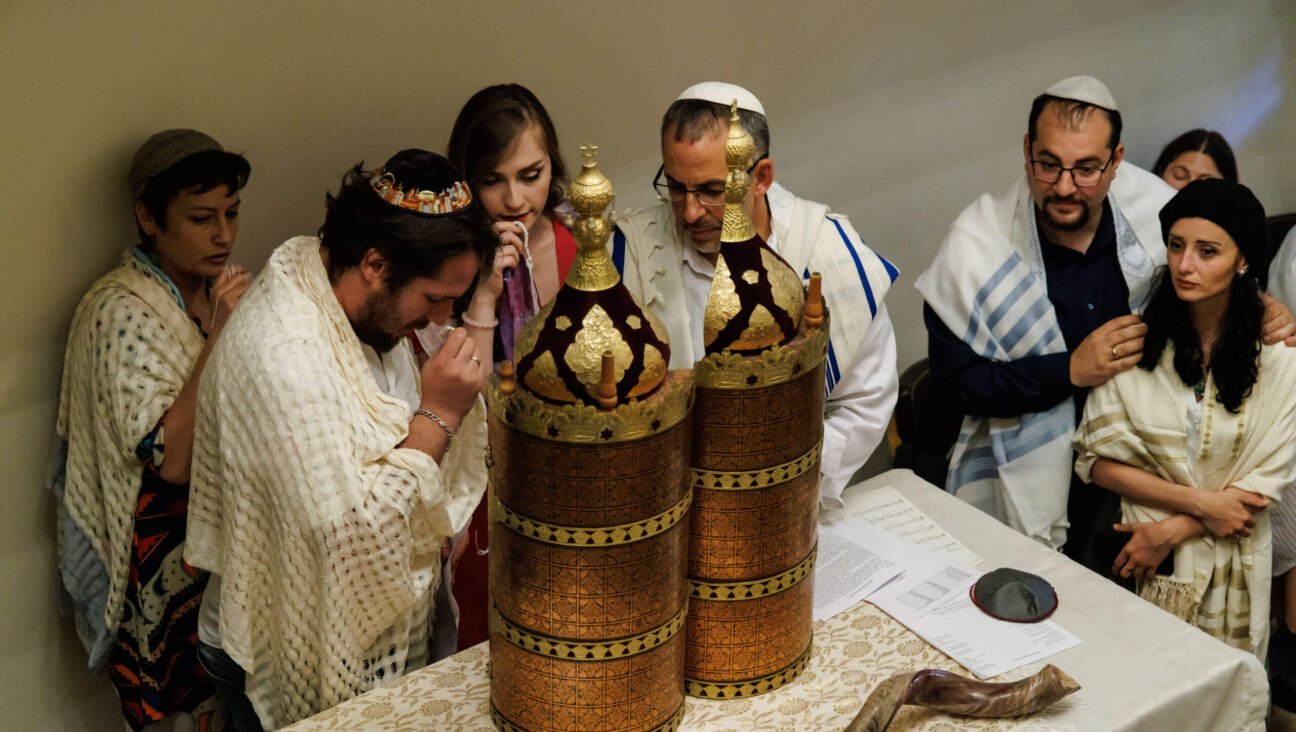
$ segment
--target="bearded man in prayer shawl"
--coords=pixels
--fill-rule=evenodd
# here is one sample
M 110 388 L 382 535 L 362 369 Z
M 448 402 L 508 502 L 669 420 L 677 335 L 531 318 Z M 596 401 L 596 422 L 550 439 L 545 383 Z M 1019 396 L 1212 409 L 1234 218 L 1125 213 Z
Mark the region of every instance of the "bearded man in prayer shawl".
M 1109 577 L 1113 558 L 1129 537 L 1109 529 L 1118 520 L 1116 500 L 1074 476 L 1071 438 L 1089 390 L 1140 362 L 1146 328 L 1137 314 L 1148 301 L 1154 269 L 1166 261 L 1156 214 L 1175 192 L 1159 178 L 1124 161 L 1121 114 L 1107 86 L 1091 76 L 1075 76 L 1056 82 L 1033 101 L 1023 146 L 1025 176 L 1001 194 L 984 194 L 958 216 L 931 266 L 915 282 L 923 297 L 933 385 L 966 415 L 952 452 L 946 489 L 1020 531 Z M 1273 344 L 1296 332 L 1290 312 L 1269 298 L 1263 341 Z
M 443 543 L 467 523 L 486 485 L 484 409 L 478 394 L 487 373 L 471 338 L 457 329 L 420 370 L 416 406 L 383 391 L 369 362 L 379 353 L 398 372 L 401 339 L 413 329 L 444 320 L 453 304 L 489 265 L 498 242 L 458 173 L 441 155 L 406 149 L 377 171 L 351 170 L 336 197 L 330 196 L 320 237 L 295 237 L 278 248 L 230 321 L 210 361 L 199 393 L 187 559 L 220 579 L 219 592 L 209 592 L 203 608 L 204 662 L 235 703 L 248 701 L 265 729 L 278 729 L 396 678 L 425 662 L 431 598 L 437 587 Z
M 798 198 L 775 181 L 768 125 L 761 102 L 747 89 L 724 82 L 704 82 L 684 90 L 665 113 L 661 127 L 663 165 L 653 183 L 662 202 L 654 207 L 620 216 L 613 242 L 613 258 L 627 288 L 665 323 L 672 343 L 670 368 L 690 368 L 705 355 L 703 317 L 720 247 L 726 174 L 724 151 L 732 103 L 737 100 L 739 121 L 755 142 L 755 162 L 749 173 L 753 182 L 744 202 L 757 231 L 767 244 L 808 280 L 811 272 L 821 272 L 824 298 L 832 310 L 826 372 L 825 424 L 820 489 L 822 506 L 842 508 L 841 493 L 882 439 L 898 395 L 895 336 L 882 298 L 898 275 L 896 268 L 867 247 L 846 218 L 824 205 Z
M 1169 259 L 1158 278 L 1144 317 L 1148 330 L 1138 368 L 1121 374 L 1092 390 L 1075 440 L 1078 475 L 1120 495 L 1124 524 L 1116 527 L 1130 537 L 1112 570 L 1137 579 L 1139 595 L 1227 643 L 1265 658 L 1268 634 L 1272 538 L 1268 505 L 1280 500 L 1296 473 L 1296 352 L 1282 346 L 1260 346 L 1263 306 L 1259 291 L 1267 276 L 1268 239 L 1263 207 L 1246 187 L 1217 178 L 1188 183 L 1160 213 Z M 1172 567 L 1157 568 L 1173 552 Z

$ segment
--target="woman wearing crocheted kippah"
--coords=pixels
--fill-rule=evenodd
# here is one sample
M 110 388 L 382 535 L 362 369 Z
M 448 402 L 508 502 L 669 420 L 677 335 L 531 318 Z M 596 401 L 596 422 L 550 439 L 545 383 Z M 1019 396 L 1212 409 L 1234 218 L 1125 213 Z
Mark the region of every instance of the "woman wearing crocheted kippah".
M 151 136 L 134 155 L 129 175 L 140 242 L 124 252 L 117 267 L 93 284 L 76 309 L 67 344 L 57 427 L 62 449 L 55 455 L 52 487 L 60 500 L 60 572 L 92 670 L 106 669 L 118 693 L 126 723 L 136 731 L 176 713 L 191 715 L 199 729 L 219 728 L 224 721 L 207 674 L 196 659 L 199 605 L 208 577 L 183 561 L 197 386 L 208 355 L 249 282 L 246 270 L 228 261 L 239 229 L 240 194 L 251 172 L 246 158 L 224 150 L 216 140 L 196 130 L 172 129 Z
M 528 88 L 517 84 L 501 84 L 479 90 L 465 104 L 455 121 L 446 156 L 464 173 L 479 204 L 490 219 L 502 242 L 491 273 L 455 305 L 455 319 L 466 327 L 483 354 L 493 354 L 493 360 L 511 359 L 515 335 L 558 292 L 577 253 L 575 240 L 560 219 L 568 212 L 564 198 L 569 180 L 555 129 L 546 108 Z M 453 561 L 454 595 L 459 608 L 458 647 L 462 650 L 487 639 L 487 518 L 484 504 L 478 507 L 466 534 L 458 538 Z M 429 350 L 436 348 L 442 327 L 435 323 L 417 334 L 422 345 Z

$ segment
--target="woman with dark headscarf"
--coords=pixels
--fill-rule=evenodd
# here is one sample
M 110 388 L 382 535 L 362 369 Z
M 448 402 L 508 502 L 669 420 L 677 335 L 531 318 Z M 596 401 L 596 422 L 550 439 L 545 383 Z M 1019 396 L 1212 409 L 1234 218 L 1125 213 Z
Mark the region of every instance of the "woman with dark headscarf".
M 1263 307 L 1259 294 L 1267 273 L 1264 209 L 1246 187 L 1218 179 L 1190 182 L 1160 213 L 1168 260 L 1143 318 L 1148 327 L 1139 368 L 1121 374 L 1091 392 L 1076 439 L 1078 475 L 1122 496 L 1123 524 L 1115 528 L 1132 534 L 1112 572 L 1136 579 L 1139 595 L 1232 645 L 1265 657 L 1269 620 L 1271 538 L 1268 507 L 1279 500 L 1296 473 L 1296 352 L 1283 345 L 1261 346 Z
M 62 484 L 53 486 L 60 500 L 60 573 L 94 670 L 105 666 L 118 694 L 127 724 L 136 731 L 180 712 L 194 715 L 201 730 L 211 725 L 213 688 L 196 657 L 199 603 L 209 578 L 183 561 L 197 387 L 207 359 L 233 308 L 249 286 L 246 270 L 229 261 L 238 230 L 239 192 L 251 174 L 247 159 L 224 150 L 216 140 L 193 129 L 172 129 L 151 136 L 135 154 L 128 176 L 141 243 L 124 251 L 116 268 L 94 283 L 77 308 L 68 338 L 57 428 L 67 447 Z

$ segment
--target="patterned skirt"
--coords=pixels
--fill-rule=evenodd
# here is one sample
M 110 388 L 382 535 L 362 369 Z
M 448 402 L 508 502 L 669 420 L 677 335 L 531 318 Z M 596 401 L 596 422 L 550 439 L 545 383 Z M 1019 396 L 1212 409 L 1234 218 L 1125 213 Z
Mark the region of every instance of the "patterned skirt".
M 208 575 L 185 563 L 182 557 L 186 528 L 188 487 L 167 483 L 146 467 L 135 513 L 135 528 L 124 610 L 107 666 L 109 677 L 117 689 L 124 717 L 134 731 L 179 712 L 192 713 L 201 732 L 223 727 L 211 682 L 196 657 L 199 606 Z

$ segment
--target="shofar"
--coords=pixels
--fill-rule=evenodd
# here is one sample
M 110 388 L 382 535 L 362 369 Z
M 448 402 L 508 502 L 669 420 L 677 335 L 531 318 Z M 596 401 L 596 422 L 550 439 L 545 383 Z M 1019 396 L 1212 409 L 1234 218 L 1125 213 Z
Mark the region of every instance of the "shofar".
M 948 713 L 974 717 L 997 718 L 1031 714 L 1044 709 L 1080 688 L 1079 683 L 1051 664 L 1032 676 L 1012 683 L 991 683 L 972 680 L 947 671 L 931 669 L 893 676 L 879 684 L 845 732 L 881 732 L 887 728 L 901 707 L 905 704 L 926 707 Z

